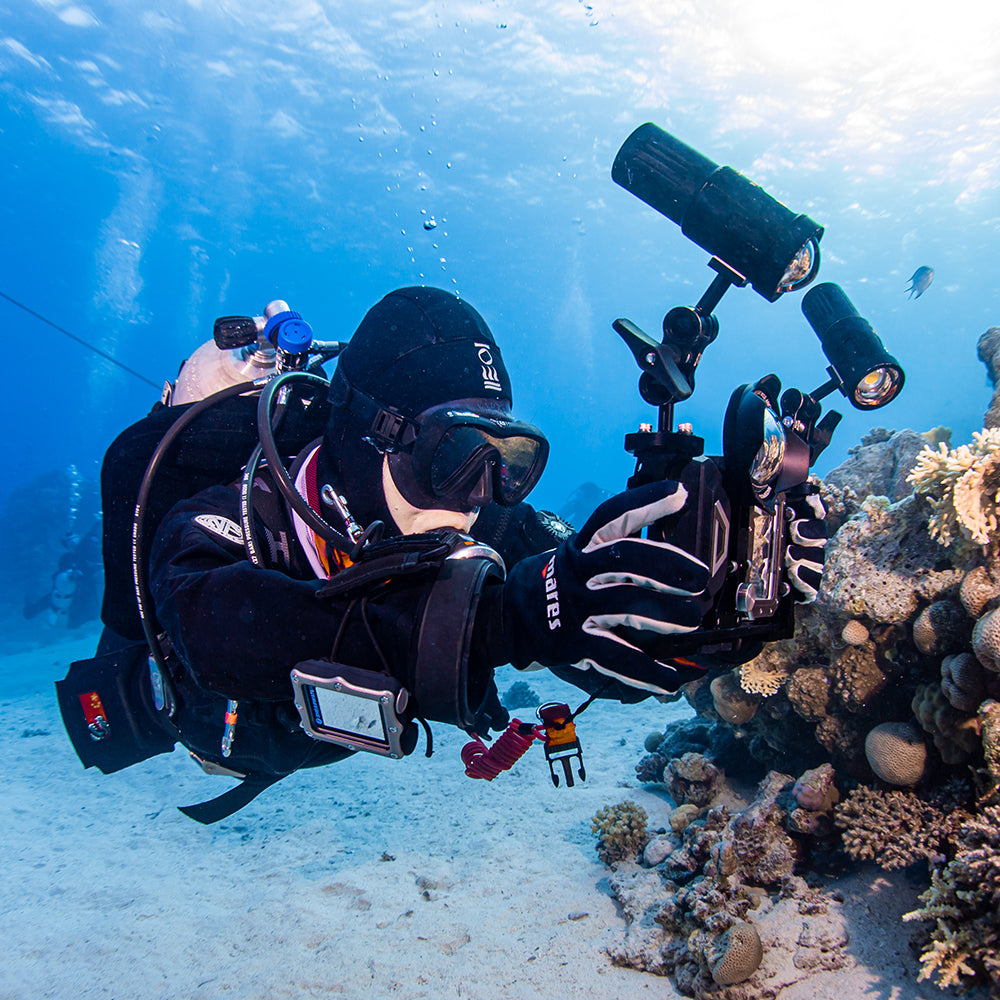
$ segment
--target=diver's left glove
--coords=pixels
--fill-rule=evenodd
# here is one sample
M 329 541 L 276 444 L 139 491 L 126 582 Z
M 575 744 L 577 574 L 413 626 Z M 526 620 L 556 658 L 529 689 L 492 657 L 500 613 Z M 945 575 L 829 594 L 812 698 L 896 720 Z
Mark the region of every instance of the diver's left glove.
M 796 603 L 810 603 L 816 600 L 821 582 L 828 534 L 825 520 L 826 512 L 817 487 L 808 482 L 798 490 L 789 493 L 786 510 L 791 510 L 793 515 L 788 528 L 788 543 L 785 555 L 785 562 L 789 578 L 796 594 Z
M 702 672 L 659 661 L 642 650 L 643 639 L 695 631 L 712 600 L 704 593 L 709 580 L 708 567 L 677 544 L 632 537 L 642 528 L 681 511 L 687 501 L 687 491 L 677 482 L 663 481 L 632 489 L 600 505 L 578 534 L 562 542 L 556 549 L 521 560 L 512 567 L 491 613 L 509 662 L 522 669 L 534 662 L 550 667 L 571 665 L 582 670 L 593 669 L 626 685 L 659 694 L 670 693 Z

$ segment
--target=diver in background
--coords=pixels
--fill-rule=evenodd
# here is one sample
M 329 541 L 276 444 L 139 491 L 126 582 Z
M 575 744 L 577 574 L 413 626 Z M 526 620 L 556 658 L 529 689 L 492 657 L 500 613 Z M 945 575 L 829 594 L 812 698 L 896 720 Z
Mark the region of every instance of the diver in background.
M 60 540 L 65 551 L 60 555 L 50 591 L 35 601 L 24 601 L 24 619 L 33 619 L 44 612 L 47 624 L 55 628 L 75 628 L 98 617 L 100 609 L 101 572 L 102 568 L 101 539 L 102 523 L 99 515 L 82 539 L 70 531 Z

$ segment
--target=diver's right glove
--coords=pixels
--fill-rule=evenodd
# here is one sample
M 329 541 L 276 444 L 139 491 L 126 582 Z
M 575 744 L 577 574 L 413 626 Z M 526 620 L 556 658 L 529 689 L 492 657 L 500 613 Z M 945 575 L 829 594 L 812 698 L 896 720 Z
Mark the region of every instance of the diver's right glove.
M 825 521 L 826 511 L 817 487 L 811 483 L 807 483 L 789 493 L 787 510 L 791 512 L 785 561 L 788 575 L 795 593 L 796 603 L 811 603 L 816 600 L 821 585 L 828 534 Z
M 504 645 L 513 665 L 523 669 L 534 661 L 548 667 L 570 664 L 584 670 L 591 668 L 633 687 L 660 694 L 672 692 L 701 672 L 683 670 L 646 655 L 637 644 L 643 632 L 654 636 L 690 632 L 697 628 L 711 602 L 704 592 L 710 578 L 707 566 L 676 545 L 629 536 L 659 519 L 680 512 L 687 499 L 687 491 L 676 482 L 662 481 L 632 489 L 600 505 L 578 534 L 548 552 L 529 557 L 514 564 L 502 589 L 502 628 Z

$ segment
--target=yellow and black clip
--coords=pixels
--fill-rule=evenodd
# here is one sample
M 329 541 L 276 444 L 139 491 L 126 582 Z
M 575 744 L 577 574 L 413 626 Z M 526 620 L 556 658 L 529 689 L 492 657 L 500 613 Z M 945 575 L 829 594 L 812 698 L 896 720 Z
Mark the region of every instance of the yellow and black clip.
M 577 737 L 574 715 L 567 704 L 551 702 L 541 706 L 537 711 L 541 724 L 540 728 L 544 731 L 544 749 L 554 785 L 558 788 L 560 781 L 556 768 L 556 761 L 561 762 L 567 787 L 574 787 L 574 779 L 571 764 L 572 759 L 576 758 L 578 762 L 578 775 L 581 781 L 587 778 L 583 762 L 581 746 Z

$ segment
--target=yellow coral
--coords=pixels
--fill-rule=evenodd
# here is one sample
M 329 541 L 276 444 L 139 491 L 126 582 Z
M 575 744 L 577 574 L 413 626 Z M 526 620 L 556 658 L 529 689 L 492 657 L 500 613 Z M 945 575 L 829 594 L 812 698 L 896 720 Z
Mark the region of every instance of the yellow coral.
M 982 548 L 996 547 L 1000 542 L 997 531 L 1000 524 L 1000 428 L 989 428 L 973 434 L 974 443 L 950 450 L 943 441 L 935 448 L 927 445 L 917 456 L 917 462 L 908 478 L 916 493 L 926 495 L 934 511 L 929 522 L 930 533 L 943 545 L 950 545 L 960 537 Z
M 773 695 L 778 691 L 788 678 L 787 672 L 766 661 L 763 657 L 758 657 L 739 667 L 739 682 L 744 691 L 766 697 Z

